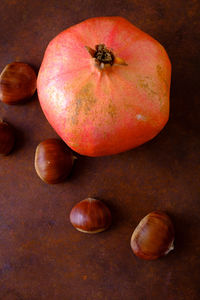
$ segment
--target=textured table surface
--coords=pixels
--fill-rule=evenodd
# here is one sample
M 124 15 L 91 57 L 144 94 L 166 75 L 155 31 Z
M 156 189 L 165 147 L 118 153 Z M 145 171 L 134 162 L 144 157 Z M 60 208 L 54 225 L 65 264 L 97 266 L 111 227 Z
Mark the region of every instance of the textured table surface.
M 199 18 L 200 4 L 199 0 L 157 1 L 159 0 L 105 1 L 96 0 L 82 1 L 1 0 L 0 11 L 0 70 L 9 62 L 17 60 L 29 63 L 38 71 L 47 44 L 60 31 L 89 17 L 108 15 L 119 15 L 126 18 L 161 42 L 165 47 L 172 62 L 171 112 L 169 122 L 162 132 L 152 141 L 136 149 L 114 156 L 96 158 L 78 157 L 69 180 L 62 184 L 50 186 L 42 182 L 36 174 L 34 168 L 34 154 L 37 144 L 44 139 L 57 136 L 47 122 L 41 110 L 36 95 L 27 105 L 9 106 L 0 103 L 0 116 L 15 126 L 17 130 L 18 141 L 14 152 L 6 158 L 0 157 L 0 299 L 5 300 L 119 300 L 195 300 L 200 299 L 200 162 L 200 113 L 199 104 L 200 94 L 199 81 L 200 59 L 200 23 Z M 176 231 L 175 250 L 166 257 L 152 262 L 142 261 L 133 255 L 129 245 L 130 238 L 133 230 L 141 218 L 154 209 L 164 210 L 172 217 Z M 85 235 L 75 230 L 69 222 L 69 211 L 75 203 L 90 195 L 105 200 L 112 211 L 114 222 L 109 231 L 95 235 Z

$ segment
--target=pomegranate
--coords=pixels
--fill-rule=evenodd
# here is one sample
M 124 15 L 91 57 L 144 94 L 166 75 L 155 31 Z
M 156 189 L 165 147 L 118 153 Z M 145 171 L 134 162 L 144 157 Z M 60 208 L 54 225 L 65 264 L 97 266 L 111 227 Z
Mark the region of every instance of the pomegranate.
M 171 63 L 165 50 L 160 43 L 121 17 L 98 17 L 86 20 L 65 30 L 56 36 L 48 45 L 38 76 L 37 85 L 40 104 L 47 119 L 58 134 L 74 151 L 87 156 L 101 156 L 119 153 L 143 144 L 157 135 L 168 121 L 169 113 L 169 102 L 171 71 Z

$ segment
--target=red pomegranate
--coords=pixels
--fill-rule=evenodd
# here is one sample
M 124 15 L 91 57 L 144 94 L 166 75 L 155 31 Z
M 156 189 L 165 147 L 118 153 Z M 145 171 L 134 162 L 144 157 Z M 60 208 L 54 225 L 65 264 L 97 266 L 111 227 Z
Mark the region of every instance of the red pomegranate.
M 114 154 L 133 148 L 146 142 L 156 136 L 167 122 L 169 115 L 169 102 L 171 71 L 171 63 L 165 50 L 160 43 L 121 17 L 98 17 L 86 20 L 63 31 L 52 40 L 47 47 L 38 77 L 37 85 L 39 100 L 44 113 L 48 121 L 68 146 L 78 153 L 89 156 L 100 156 Z

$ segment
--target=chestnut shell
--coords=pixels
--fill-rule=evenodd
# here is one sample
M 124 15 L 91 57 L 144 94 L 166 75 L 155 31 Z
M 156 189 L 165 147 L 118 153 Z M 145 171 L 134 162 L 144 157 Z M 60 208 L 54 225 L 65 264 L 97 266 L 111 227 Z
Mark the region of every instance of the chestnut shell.
M 8 104 L 17 104 L 25 102 L 25 100 L 29 99 L 35 92 L 36 90 L 36 76 L 35 72 L 31 66 L 25 63 L 21 62 L 13 62 L 9 64 L 3 69 L 3 70 L 0 75 L 0 100 L 5 103 Z
M 72 209 L 70 215 L 70 221 L 75 228 L 80 231 L 86 233 L 96 233 L 101 232 L 107 229 L 111 224 L 111 218 L 112 220 L 111 214 L 109 209 L 102 201 L 92 198 L 86 198 L 75 205 Z
M 155 211 L 150 213 L 142 219 L 134 231 L 131 238 L 131 247 L 135 255 L 143 259 L 149 260 L 153 260 L 167 254 L 171 250 L 173 249 L 174 233 L 174 227 L 169 217 L 166 213 L 159 211 Z
M 35 154 L 35 168 L 38 175 L 43 181 L 50 184 L 54 184 L 62 182 L 68 177 L 71 171 L 74 161 L 74 157 L 72 152 L 62 140 L 51 138 L 53 139 L 48 139 L 42 142 L 37 146 Z
M 15 141 L 15 133 L 14 129 L 11 125 L 6 122 L 0 120 L 0 154 L 7 155 L 10 153 L 13 148 Z

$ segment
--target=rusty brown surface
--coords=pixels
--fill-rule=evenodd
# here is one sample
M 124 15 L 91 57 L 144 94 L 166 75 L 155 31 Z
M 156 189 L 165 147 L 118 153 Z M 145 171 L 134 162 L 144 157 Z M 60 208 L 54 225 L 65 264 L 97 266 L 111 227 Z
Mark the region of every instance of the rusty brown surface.
M 71 176 L 67 182 L 52 186 L 43 183 L 36 174 L 34 167 L 34 152 L 38 143 L 47 138 L 56 137 L 55 133 L 46 120 L 41 110 L 36 95 L 27 105 L 9 106 L 0 103 L 0 116 L 16 127 L 18 140 L 15 150 L 11 155 L 5 158 L 0 157 L 0 299 L 5 300 L 69 300 L 119 300 L 195 300 L 200 299 L 200 213 L 200 127 L 199 123 L 200 117 L 199 102 L 200 96 L 199 81 L 200 59 L 200 23 L 199 19 L 200 3 L 196 0 L 140 1 L 136 0 L 106 1 L 105 5 L 99 0 L 79 1 L 1 0 L 0 11 L 0 70 L 8 63 L 17 60 L 29 63 L 38 69 L 45 49 L 49 41 L 62 30 L 89 17 L 105 15 L 121 15 L 160 41 L 165 47 L 172 61 L 171 115 L 167 126 L 154 140 L 134 150 L 114 156 L 97 158 L 78 157 Z M 133 255 L 129 243 L 133 229 L 146 214 L 155 209 L 164 210 L 172 217 L 176 231 L 175 250 L 166 257 L 152 262 L 142 261 Z M 112 211 L 114 221 L 112 227 L 106 232 L 95 235 L 85 235 L 75 230 L 69 222 L 69 213 L 74 204 L 88 196 L 103 198 Z

